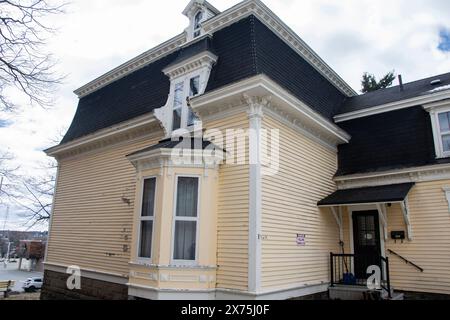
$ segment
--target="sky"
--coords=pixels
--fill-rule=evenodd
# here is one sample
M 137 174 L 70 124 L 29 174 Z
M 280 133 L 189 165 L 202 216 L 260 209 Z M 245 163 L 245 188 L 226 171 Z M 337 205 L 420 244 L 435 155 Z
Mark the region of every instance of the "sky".
M 55 93 L 55 105 L 50 110 L 23 105 L 19 113 L 0 116 L 0 150 L 7 150 L 15 155 L 17 164 L 24 173 L 33 174 L 38 163 L 47 161 L 43 150 L 53 145 L 55 139 L 69 127 L 77 107 L 77 98 L 73 91 L 104 73 L 149 49 L 182 32 L 188 25 L 188 20 L 181 13 L 189 0 L 156 1 L 144 0 L 71 0 L 65 14 L 48 20 L 48 24 L 57 28 L 58 32 L 49 40 L 48 49 L 58 59 L 57 72 L 65 76 L 64 82 Z M 358 92 L 360 88 L 360 78 L 364 72 L 370 72 L 379 77 L 392 70 L 403 76 L 404 83 L 450 71 L 450 0 L 266 0 L 262 1 L 307 43 L 346 81 Z M 8 217 L 7 228 L 23 230 L 23 219 L 18 218 L 14 208 Z M 239 0 L 209 0 L 215 7 L 222 11 L 241 1 Z M 0 229 L 4 221 L 5 207 L 0 206 Z

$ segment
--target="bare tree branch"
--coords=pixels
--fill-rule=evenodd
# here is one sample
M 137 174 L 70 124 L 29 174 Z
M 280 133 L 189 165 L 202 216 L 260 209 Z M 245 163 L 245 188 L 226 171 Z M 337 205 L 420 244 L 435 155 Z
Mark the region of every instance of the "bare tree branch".
M 56 85 L 61 82 L 62 77 L 58 77 L 54 71 L 55 63 L 52 55 L 45 52 L 48 37 L 54 34 L 55 30 L 44 23 L 46 17 L 62 13 L 65 4 L 54 4 L 46 0 L 0 0 L 0 111 L 13 111 L 18 105 L 8 97 L 7 91 L 12 88 L 18 89 L 27 96 L 31 104 L 35 104 L 45 107 L 51 106 L 53 102 L 52 95 Z

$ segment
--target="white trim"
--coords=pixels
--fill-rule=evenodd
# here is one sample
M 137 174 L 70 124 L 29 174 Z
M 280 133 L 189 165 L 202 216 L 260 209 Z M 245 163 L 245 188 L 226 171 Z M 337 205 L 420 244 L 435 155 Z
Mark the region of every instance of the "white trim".
M 376 205 L 379 215 L 381 225 L 380 227 L 380 231 L 382 228 L 383 232 L 385 241 L 386 240 L 388 240 L 388 231 L 387 227 L 388 223 L 387 216 L 386 208 L 386 204 L 378 204 L 380 203 L 376 204 Z
M 261 130 L 263 113 L 261 104 L 257 101 L 248 98 L 249 108 L 248 112 L 250 136 L 249 156 L 257 159 L 250 159 L 249 172 L 249 223 L 248 274 L 248 291 L 257 293 L 261 290 L 262 256 L 262 196 L 262 187 L 261 144 Z
M 406 199 L 402 202 L 400 204 L 402 211 L 405 224 L 407 228 L 407 236 L 409 241 L 411 241 L 413 240 L 413 236 L 411 223 L 410 218 L 408 201 L 408 197 L 406 197 Z
M 336 211 L 336 207 L 334 206 L 330 207 L 330 211 L 331 210 L 334 217 L 339 228 L 339 233 L 340 241 L 343 241 L 344 236 L 343 229 L 343 225 L 342 210 L 342 206 L 340 206 L 338 207 L 338 211 Z
M 450 151 L 443 151 L 443 144 L 442 135 L 450 135 L 450 132 L 441 132 L 439 117 L 440 114 L 450 112 L 450 103 L 449 99 L 444 101 L 440 101 L 436 103 L 429 104 L 424 106 L 425 110 L 429 111 L 432 126 L 434 143 L 436 155 L 436 158 L 445 158 L 450 157 Z
M 324 62 L 320 56 L 316 53 L 290 28 L 272 11 L 263 3 L 258 0 L 245 0 L 230 8 L 218 15 L 204 22 L 202 26 L 205 32 L 209 33 L 213 33 L 251 15 L 255 16 L 303 58 L 338 89 L 347 96 L 353 96 L 357 94 L 331 67 Z
M 212 34 L 253 14 L 277 35 L 277 36 L 285 42 L 338 89 L 348 96 L 355 96 L 356 92 L 328 65 L 291 29 L 265 5 L 260 0 L 245 0 L 210 19 L 202 23 L 203 32 Z M 101 76 L 78 89 L 74 91 L 80 98 L 101 88 L 139 69 L 160 58 L 173 52 L 188 41 L 186 31 L 181 34 L 165 42 Z
M 155 241 L 155 234 L 154 229 L 155 231 L 156 206 L 158 182 L 158 177 L 154 175 L 142 177 L 140 194 L 139 207 L 139 215 L 137 219 L 137 226 L 138 224 L 137 232 L 136 261 L 139 263 L 151 263 L 153 258 L 153 248 Z M 153 211 L 153 215 L 150 217 L 142 217 L 143 200 L 144 194 L 145 180 L 155 179 L 155 187 L 153 203 L 154 204 Z M 141 225 L 143 221 L 152 221 L 152 245 L 150 249 L 151 250 L 149 258 L 140 257 L 141 233 Z
M 447 185 L 445 186 L 441 189 L 445 192 L 445 196 L 448 203 L 449 209 L 450 212 L 450 186 Z
M 151 63 L 175 51 L 186 42 L 186 35 L 184 32 L 155 47 L 132 59 L 106 73 L 74 91 L 77 96 L 81 98 L 113 82 L 118 80 L 135 71 L 142 68 Z
M 356 111 L 347 113 L 339 114 L 334 117 L 335 122 L 338 123 L 359 118 L 366 117 L 378 114 L 392 111 L 407 108 L 426 104 L 434 102 L 441 100 L 450 98 L 450 91 L 448 90 L 446 91 L 438 92 L 398 101 L 381 105 L 370 107 Z
M 200 217 L 201 210 L 200 206 L 201 204 L 200 200 L 201 188 L 201 175 L 177 174 L 175 176 L 175 181 L 173 203 L 172 224 L 171 247 L 171 255 L 170 257 L 171 265 L 182 266 L 194 266 L 198 265 L 199 257 L 199 251 Z M 175 238 L 175 229 L 177 220 L 178 221 L 196 222 L 196 233 L 195 256 L 195 260 L 178 260 L 174 258 Z M 196 178 L 198 182 L 197 189 L 197 213 L 196 217 L 180 217 L 176 215 L 177 208 L 178 186 L 179 178 Z
M 199 114 L 202 119 L 210 117 L 213 114 L 220 113 L 235 106 L 242 106 L 243 95 L 265 97 L 270 101 L 271 109 L 283 117 L 290 120 L 294 125 L 298 126 L 307 131 L 312 135 L 330 145 L 334 145 L 349 142 L 351 137 L 343 130 L 315 111 L 310 107 L 295 97 L 271 79 L 265 75 L 261 74 L 232 84 L 207 93 L 191 99 L 191 106 L 195 112 Z
M 173 65 L 170 65 L 161 71 L 165 74 L 172 80 L 174 80 L 180 77 L 204 67 L 212 68 L 212 66 L 218 61 L 218 57 L 212 53 L 208 51 L 204 51 L 194 56 Z
M 283 300 L 306 296 L 327 291 L 330 283 L 323 283 L 309 285 L 295 286 L 289 288 L 281 289 L 267 290 L 258 294 L 252 293 L 250 292 L 219 288 L 215 289 L 201 289 L 195 290 L 191 289 L 187 290 L 175 289 L 162 289 L 127 283 L 129 290 L 128 292 L 130 296 L 139 297 L 146 299 L 157 300 L 219 300 L 223 301 L 232 300 Z
M 284 300 L 301 297 L 323 292 L 327 292 L 330 283 L 322 283 L 316 284 L 307 284 L 299 286 L 294 286 L 289 288 L 281 289 L 267 289 L 257 294 L 249 292 L 240 291 L 223 289 L 218 288 L 216 291 L 216 300 L 280 300 Z
M 44 150 L 47 155 L 52 157 L 56 156 L 61 153 L 67 151 L 80 147 L 87 144 L 96 142 L 100 140 L 105 139 L 117 134 L 126 132 L 126 131 L 140 127 L 150 124 L 158 125 L 158 121 L 153 114 L 146 114 L 146 115 L 132 119 L 104 129 L 102 129 L 94 133 L 88 135 L 60 145 Z
M 52 202 L 51 212 L 49 222 L 48 233 L 46 246 L 45 248 L 44 263 L 47 262 L 48 256 L 48 251 L 49 245 L 51 238 L 51 233 L 53 220 L 55 204 L 56 196 L 57 194 L 60 169 L 60 166 L 58 162 L 57 164 L 57 168 L 55 180 L 54 191 Z
M 442 164 L 440 165 L 434 165 L 404 169 L 385 171 L 386 172 L 363 174 L 358 174 L 336 177 L 333 179 L 337 184 L 339 189 L 349 189 L 374 186 L 398 184 L 413 182 L 419 182 L 443 180 L 450 179 L 450 164 Z
M 108 282 L 119 284 L 126 284 L 128 281 L 128 275 L 126 275 L 115 273 L 84 268 L 80 268 L 81 272 L 81 278 L 88 278 Z M 44 270 L 47 270 L 60 273 L 66 274 L 67 269 L 69 266 L 57 263 L 45 262 L 44 265 Z

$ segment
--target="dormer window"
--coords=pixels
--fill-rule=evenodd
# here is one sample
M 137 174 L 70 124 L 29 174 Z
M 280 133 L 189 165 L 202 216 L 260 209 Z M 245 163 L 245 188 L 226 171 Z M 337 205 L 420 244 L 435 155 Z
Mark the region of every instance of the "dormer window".
M 450 103 L 446 100 L 424 105 L 424 107 L 430 114 L 433 132 L 434 141 L 435 145 L 436 157 L 439 158 L 446 158 L 450 157 Z
M 167 136 L 177 135 L 182 132 L 178 129 L 194 130 L 196 123 L 200 121 L 191 108 L 189 99 L 198 95 L 203 94 L 206 88 L 213 64 L 217 61 L 218 57 L 209 51 L 204 51 L 191 57 L 183 59 L 167 67 L 162 71 L 170 78 L 171 84 L 169 98 L 164 112 L 158 115 L 164 126 L 166 128 Z M 198 41 L 209 41 L 208 39 Z
M 193 38 L 200 36 L 201 32 L 201 24 L 203 17 L 203 13 L 204 12 L 200 11 L 195 15 L 194 21 L 193 32 Z

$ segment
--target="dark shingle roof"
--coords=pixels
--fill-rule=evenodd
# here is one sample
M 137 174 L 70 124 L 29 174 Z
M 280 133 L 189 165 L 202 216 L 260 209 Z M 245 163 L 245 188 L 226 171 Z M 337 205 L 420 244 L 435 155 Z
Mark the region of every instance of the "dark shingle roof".
M 201 148 L 201 150 L 205 150 L 205 149 L 213 144 L 209 141 L 198 138 L 194 138 L 186 140 L 181 137 L 178 139 L 171 139 L 171 138 L 159 141 L 159 143 L 132 153 L 126 156 L 131 156 L 155 150 L 162 149 L 185 149 L 198 150 Z M 223 150 L 215 146 L 213 147 L 217 150 Z
M 435 155 L 433 135 L 429 113 L 422 108 L 418 106 L 351 120 L 339 123 L 340 127 L 352 136 L 349 143 L 338 146 L 338 169 L 337 176 L 361 173 L 376 172 L 444 163 L 449 163 L 450 159 L 436 159 Z
M 382 186 L 358 188 L 354 189 L 339 190 L 322 200 L 318 202 L 318 206 L 328 206 L 339 205 L 358 204 L 381 203 L 398 202 L 404 200 L 414 185 L 414 183 L 406 183 L 404 184 L 388 185 Z
M 441 86 L 445 86 L 450 84 L 450 73 L 445 73 L 447 74 L 438 75 L 431 77 L 404 84 L 404 88 L 402 92 L 399 86 L 390 87 L 388 88 L 379 90 L 362 95 L 347 98 L 342 107 L 338 113 L 341 114 L 357 111 L 376 106 L 412 98 L 430 93 L 428 92 Z M 438 84 L 432 85 L 431 82 L 438 79 L 442 81 Z
M 206 48 L 218 56 L 218 61 L 212 69 L 205 93 L 226 85 L 260 74 L 265 74 L 271 78 L 325 117 L 331 120 L 337 108 L 346 97 L 316 70 L 284 42 L 280 39 L 254 16 L 250 16 L 214 33 L 212 39 L 207 38 L 193 44 L 189 47 L 183 48 L 144 67 L 80 99 L 75 117 L 62 142 L 65 143 L 97 131 L 151 112 L 155 109 L 166 105 L 170 85 L 168 77 L 163 74 L 162 70 L 175 62 L 197 53 Z

